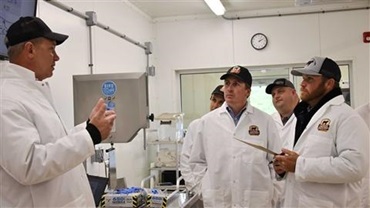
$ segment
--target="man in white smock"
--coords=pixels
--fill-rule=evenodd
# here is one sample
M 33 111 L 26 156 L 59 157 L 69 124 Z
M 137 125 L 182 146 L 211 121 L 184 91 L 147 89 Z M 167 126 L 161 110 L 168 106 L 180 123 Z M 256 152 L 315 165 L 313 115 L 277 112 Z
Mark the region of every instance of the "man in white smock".
M 275 174 L 269 162 L 273 160 L 273 156 L 239 141 L 235 138 L 259 145 L 270 149 L 279 152 L 282 145 L 277 129 L 272 117 L 252 106 L 247 100 L 251 93 L 252 77 L 247 68 L 239 66 L 233 66 L 221 78 L 224 82 L 224 91 L 225 103 L 219 108 L 203 116 L 198 123 L 191 155 L 189 163 L 194 173 L 196 181 L 201 181 L 201 190 L 204 203 L 204 207 L 222 208 L 233 207 L 272 207 L 271 203 L 273 195 L 273 185 L 272 178 Z
M 0 62 L 0 109 L 1 113 L 0 122 L 0 148 L 0 207 L 95 207 L 93 196 L 82 162 L 95 153 L 94 145 L 109 137 L 116 114 L 112 111 L 107 111 L 104 100 L 100 99 L 92 111 L 87 122 L 75 127 L 71 132 L 67 131 L 54 106 L 48 84 L 43 80 L 52 76 L 55 64 L 60 59 L 55 50 L 56 45 L 63 43 L 69 36 L 52 32 L 48 26 L 40 19 L 35 17 L 22 17 L 10 26 L 6 34 L 5 43 L 8 49 L 9 62 Z
M 293 148 L 293 140 L 291 135 L 292 133 L 291 129 L 296 121 L 293 111 L 299 102 L 299 98 L 294 87 L 293 83 L 288 80 L 284 78 L 278 78 L 272 83 L 267 86 L 265 92 L 272 95 L 272 102 L 277 112 L 273 113 L 272 116 L 279 132 L 280 137 L 282 140 L 285 147 Z M 274 187 L 275 189 L 273 202 L 273 206 L 277 208 L 281 207 L 283 200 L 283 193 L 285 181 L 283 180 L 274 180 Z
M 187 190 L 191 190 L 198 184 L 195 184 L 194 177 L 191 169 L 188 164 L 191 152 L 191 148 L 192 149 L 195 130 L 198 122 L 199 122 L 199 119 L 194 119 L 189 125 L 187 129 L 187 131 L 182 147 L 180 159 L 180 168 L 181 174 L 184 179 Z M 212 91 L 210 99 L 210 111 L 214 110 L 220 107 L 224 102 L 224 94 L 222 90 L 223 85 L 219 85 Z
M 366 176 L 363 180 L 363 186 L 362 184 L 363 190 L 363 195 L 362 193 L 363 198 L 362 199 L 362 203 L 361 208 L 370 208 L 370 195 L 369 191 L 370 183 L 369 177 L 370 179 L 370 172 L 368 169 L 368 173 Z M 363 118 L 369 129 L 370 129 L 370 103 L 368 103 L 366 104 L 361 106 L 357 108 L 356 107 L 356 112 Z
M 304 69 L 294 69 L 291 73 L 296 76 L 302 76 L 300 97 L 302 101 L 298 104 L 294 111 L 297 121 L 294 128 L 294 150 L 282 149 L 283 155 L 276 156 L 274 163 L 279 164 L 286 173 L 286 178 L 284 202 L 284 207 L 359 207 L 361 199 L 361 180 L 367 174 L 369 158 L 369 132 L 365 123 L 353 109 L 346 104 L 339 85 L 341 74 L 339 66 L 330 58 L 315 57 L 308 61 Z

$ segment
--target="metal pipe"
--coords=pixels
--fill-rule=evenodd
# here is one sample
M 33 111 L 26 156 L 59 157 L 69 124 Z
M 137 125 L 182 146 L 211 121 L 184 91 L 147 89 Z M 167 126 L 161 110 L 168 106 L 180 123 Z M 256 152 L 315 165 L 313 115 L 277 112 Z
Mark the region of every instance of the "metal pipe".
M 96 25 L 101 28 L 121 38 L 126 40 L 127 41 L 144 49 L 145 51 L 147 48 L 147 47 L 139 42 L 136 41 L 128 37 L 124 34 L 122 34 L 119 32 L 113 29 L 108 26 L 98 22 L 97 23 Z
M 347 11 L 364 10 L 370 8 L 368 5 L 367 7 L 351 8 L 338 9 L 330 10 L 325 10 L 306 12 L 294 12 L 283 14 L 283 13 L 264 15 L 245 16 L 243 17 L 226 17 L 225 15 L 221 16 L 226 20 L 234 20 L 249 19 L 256 18 L 275 17 L 287 16 L 300 15 L 314 14 L 327 13 L 338 12 Z
M 156 175 L 153 174 L 146 177 L 147 178 L 142 179 L 140 187 L 143 188 L 145 188 L 145 182 L 149 180 L 150 179 L 151 179 L 155 182 L 153 183 L 156 183 Z M 155 187 L 155 184 L 154 185 Z
M 129 42 L 142 48 L 147 51 L 147 47 L 139 42 L 132 39 L 128 37 L 124 34 L 122 34 L 115 30 L 110 28 L 110 27 L 101 23 L 97 22 L 96 25 L 101 28 L 119 37 L 124 39 Z M 43 0 L 57 7 L 73 14 L 83 19 L 87 20 L 89 17 L 87 15 L 76 10 L 71 7 L 65 5 L 55 0 Z
M 92 51 L 93 49 L 92 46 L 93 48 L 92 43 L 92 30 L 91 26 L 87 26 L 89 27 L 89 54 L 90 62 L 88 66 L 90 67 L 90 74 L 93 74 L 93 53 Z
M 179 192 L 180 188 L 180 183 L 183 179 L 184 180 L 183 176 L 179 176 L 181 177 L 177 178 L 176 183 L 176 190 L 178 190 Z
M 87 20 L 88 18 L 88 16 L 84 13 L 82 13 L 73 9 L 72 7 L 69 7 L 57 1 L 53 0 L 43 0 L 57 7 L 73 14 L 83 19 Z
M 177 197 L 176 196 L 179 192 L 179 190 L 174 190 L 176 191 L 170 192 L 172 193 L 168 195 L 167 198 L 167 204 L 171 204 L 170 201 L 174 200 L 173 197 Z

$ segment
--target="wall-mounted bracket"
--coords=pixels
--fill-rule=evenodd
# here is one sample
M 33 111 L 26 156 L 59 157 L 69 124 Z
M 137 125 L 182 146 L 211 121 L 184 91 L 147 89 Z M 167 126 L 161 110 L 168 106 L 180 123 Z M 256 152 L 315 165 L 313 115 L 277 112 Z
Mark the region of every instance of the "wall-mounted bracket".
M 88 19 L 86 19 L 86 25 L 88 26 L 92 26 L 97 25 L 97 17 L 96 12 L 92 11 L 88 11 L 84 13 L 88 16 Z
M 152 54 L 152 43 L 150 42 L 146 42 L 144 43 L 145 47 L 145 53 L 148 55 Z

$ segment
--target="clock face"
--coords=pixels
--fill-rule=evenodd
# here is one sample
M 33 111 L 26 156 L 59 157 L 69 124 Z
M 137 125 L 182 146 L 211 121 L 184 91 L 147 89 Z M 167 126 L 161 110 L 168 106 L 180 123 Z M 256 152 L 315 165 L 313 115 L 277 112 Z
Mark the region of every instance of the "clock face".
M 253 48 L 257 50 L 261 50 L 265 48 L 267 46 L 268 40 L 266 36 L 264 34 L 260 33 L 257 33 L 253 35 L 251 39 L 251 44 Z

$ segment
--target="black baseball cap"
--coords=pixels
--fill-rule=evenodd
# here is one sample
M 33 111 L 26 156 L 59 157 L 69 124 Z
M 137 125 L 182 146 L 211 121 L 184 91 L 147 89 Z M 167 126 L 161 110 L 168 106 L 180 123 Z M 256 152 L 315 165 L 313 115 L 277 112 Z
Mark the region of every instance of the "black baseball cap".
M 68 37 L 68 35 L 61 34 L 53 32 L 51 30 L 40 18 L 28 16 L 26 17 L 22 17 L 11 25 L 8 30 L 6 34 L 4 42 L 7 48 L 22 42 L 30 40 L 37 38 L 42 37 L 55 41 L 57 45 L 63 43 Z
M 224 92 L 222 91 L 223 85 L 218 85 L 213 91 L 211 95 L 217 94 L 218 95 L 222 95 L 220 96 L 224 97 Z
M 240 80 L 246 83 L 250 87 L 251 87 L 252 81 L 252 77 L 248 69 L 244 67 L 240 66 L 233 66 L 235 67 L 231 67 L 227 72 L 227 73 L 221 76 L 220 79 L 223 80 L 230 76 L 232 76 L 239 79 Z
M 293 84 L 293 83 L 288 80 L 284 78 L 281 78 L 277 79 L 272 83 L 267 86 L 265 91 L 267 94 L 271 94 L 274 87 L 278 86 L 281 87 L 289 87 L 293 89 L 295 89 L 294 85 Z
M 291 71 L 291 74 L 296 76 L 309 75 L 321 75 L 328 78 L 332 78 L 337 82 L 339 82 L 341 78 L 341 72 L 339 67 L 336 62 L 329 58 L 325 57 L 314 57 L 309 61 L 308 61 L 303 69 L 295 69 Z

